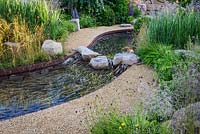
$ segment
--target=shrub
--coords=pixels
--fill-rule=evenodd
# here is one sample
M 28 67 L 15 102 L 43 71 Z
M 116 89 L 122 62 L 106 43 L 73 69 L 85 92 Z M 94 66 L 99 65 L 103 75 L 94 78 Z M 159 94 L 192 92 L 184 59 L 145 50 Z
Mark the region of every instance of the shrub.
M 70 22 L 64 18 L 64 17 L 60 15 L 60 11 L 57 11 L 57 13 L 54 13 L 51 17 L 50 22 L 45 25 L 45 34 L 46 38 L 48 38 L 56 40 L 64 38 L 67 36 L 68 32 L 71 32 L 75 30 L 76 26 L 76 25 L 71 22 Z
M 72 32 L 76 31 L 77 27 L 78 26 L 74 23 L 69 21 L 63 21 L 64 28 L 65 26 L 68 32 Z M 65 30 L 65 32 L 66 32 L 66 31 Z
M 150 17 L 142 16 L 143 17 L 139 17 L 136 21 L 134 25 L 134 32 L 136 32 L 136 34 L 139 33 L 140 30 L 143 24 L 147 25 L 150 21 L 152 19 Z
M 134 20 L 134 16 L 129 16 L 128 15 L 127 20 L 126 22 L 130 23 Z
M 115 24 L 124 23 L 128 21 L 128 16 L 129 6 L 128 8 L 129 1 L 127 0 L 94 0 L 96 1 L 91 0 L 87 1 L 81 0 L 74 1 L 70 0 L 61 0 L 63 1 L 63 5 L 61 6 L 67 6 L 69 10 L 66 12 L 69 14 L 71 14 L 71 9 L 72 11 L 73 7 L 77 7 L 77 10 L 82 14 L 86 14 L 89 16 L 93 16 L 93 18 L 95 18 L 97 22 L 96 24 L 99 25 L 111 25 Z M 135 7 L 134 6 L 134 10 L 135 16 L 133 17 L 137 17 L 138 14 L 139 16 L 139 10 Z M 109 22 L 106 22 L 107 21 Z
M 80 24 L 81 28 L 94 27 L 96 26 L 96 22 L 95 18 L 91 17 L 92 16 L 84 15 L 85 14 L 81 15 L 80 20 Z
M 162 124 L 155 120 L 149 120 L 148 117 L 140 112 L 138 112 L 135 114 L 130 116 L 128 115 L 124 115 L 116 114 L 115 112 L 111 112 L 111 113 L 103 115 L 101 115 L 97 121 L 91 128 L 91 133 L 94 134 L 129 134 L 136 133 L 143 134 L 147 133 L 152 134 L 170 134 L 170 129 L 166 126 L 168 125 L 163 126 Z
M 200 101 L 200 63 L 200 59 L 199 61 L 200 56 L 198 57 L 188 58 L 184 59 L 184 62 L 181 62 L 178 67 L 177 65 L 174 69 L 173 79 L 171 82 L 171 83 L 170 87 L 173 92 L 173 96 L 172 94 L 173 100 L 173 105 L 175 109 L 179 109 L 189 105 L 190 104 Z
M 135 18 L 139 17 L 141 14 L 140 10 L 134 5 L 133 4 L 133 8 L 134 16 Z
M 168 81 L 172 79 L 172 69 L 174 64 L 178 59 L 178 58 L 174 53 L 171 46 L 167 46 L 162 44 L 154 44 L 146 42 L 148 43 L 146 44 L 144 44 L 138 47 L 137 49 L 137 53 L 145 64 L 149 65 L 153 67 L 157 73 L 160 80 L 163 80 Z
M 78 11 L 84 14 L 93 15 L 97 14 L 100 10 L 103 10 L 104 4 L 103 0 L 60 0 L 62 3 L 61 7 L 67 7 L 68 11 L 67 9 L 67 13 L 71 14 L 71 10 L 72 11 L 74 7 L 76 7 Z
M 109 6 L 105 6 L 104 11 L 103 9 L 103 13 L 102 11 L 98 17 L 97 15 L 97 24 L 100 25 L 110 26 L 115 24 L 116 20 L 115 22 L 115 14 L 113 10 Z
M 148 35 L 150 39 L 151 42 L 163 43 L 164 44 L 169 44 L 173 45 L 173 48 L 183 48 L 187 47 L 185 45 L 189 38 L 194 37 L 200 37 L 200 13 L 198 12 L 190 12 L 180 11 L 180 10 L 175 14 L 173 14 L 165 13 L 151 20 L 148 27 Z
M 129 5 L 128 7 L 129 1 L 127 0 L 116 0 L 118 1 L 114 0 L 104 0 L 104 4 L 108 6 L 113 10 L 115 14 L 116 22 L 118 24 L 127 22 L 127 20 L 129 9 Z

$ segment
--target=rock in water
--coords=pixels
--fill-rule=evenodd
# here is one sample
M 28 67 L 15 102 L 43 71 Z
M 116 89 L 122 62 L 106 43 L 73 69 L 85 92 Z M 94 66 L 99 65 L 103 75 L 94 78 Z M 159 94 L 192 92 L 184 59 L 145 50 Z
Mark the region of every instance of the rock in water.
M 82 55 L 83 60 L 88 61 L 93 58 L 98 57 L 96 56 L 100 56 L 100 54 L 96 52 L 95 52 L 88 48 L 84 46 L 80 46 L 74 50 L 78 52 Z
M 109 62 L 106 56 L 99 56 L 95 58 L 92 58 L 89 64 L 95 69 L 108 69 L 109 67 Z
M 131 53 L 119 53 L 115 55 L 113 61 L 113 65 L 115 66 L 119 64 L 133 65 L 134 64 L 138 63 L 139 59 L 140 58 L 136 55 Z
M 54 40 L 45 40 L 42 46 L 42 50 L 46 53 L 52 56 L 63 53 L 63 48 L 61 43 L 53 41 Z

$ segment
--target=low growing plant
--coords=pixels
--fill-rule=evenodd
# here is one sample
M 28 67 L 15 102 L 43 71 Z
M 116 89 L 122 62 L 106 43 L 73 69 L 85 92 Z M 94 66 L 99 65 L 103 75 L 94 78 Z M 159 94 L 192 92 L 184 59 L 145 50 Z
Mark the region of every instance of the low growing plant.
M 159 79 L 161 80 L 168 81 L 172 79 L 172 71 L 174 63 L 178 60 L 178 56 L 174 54 L 174 53 L 171 46 L 167 46 L 162 44 L 155 44 L 146 42 L 148 43 L 146 44 L 144 44 L 138 47 L 137 49 L 137 53 L 140 57 L 141 59 L 144 63 L 153 67 L 157 73 Z
M 136 134 L 134 133 L 143 134 L 169 134 L 171 133 L 169 128 L 167 125 L 163 125 L 156 120 L 149 120 L 148 116 L 144 115 L 141 111 L 139 111 L 132 115 L 122 115 L 118 114 L 115 112 L 111 112 L 107 114 L 101 115 L 99 117 L 97 121 L 91 128 L 91 134 Z
M 189 105 L 190 104 L 200 101 L 200 63 L 200 59 L 199 61 L 200 56 L 198 57 L 193 57 L 184 59 L 184 62 L 183 62 L 174 68 L 173 80 L 171 82 L 170 87 L 173 92 L 173 105 L 175 109 L 179 109 Z
M 96 22 L 95 18 L 91 17 L 92 16 L 84 15 L 85 14 L 81 15 L 80 20 L 80 24 L 81 28 L 94 27 L 96 26 Z

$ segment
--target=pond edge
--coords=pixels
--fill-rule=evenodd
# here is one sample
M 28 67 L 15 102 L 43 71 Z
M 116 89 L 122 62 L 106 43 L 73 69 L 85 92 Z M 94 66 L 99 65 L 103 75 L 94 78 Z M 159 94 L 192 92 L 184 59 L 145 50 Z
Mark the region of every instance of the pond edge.
M 4 77 L 16 74 L 22 74 L 20 73 L 30 72 L 43 69 L 50 67 L 51 67 L 61 64 L 67 59 L 74 55 L 74 53 L 73 53 L 69 55 L 66 55 L 62 58 L 56 59 L 51 61 L 35 63 L 35 64 L 21 66 L 13 68 L 3 69 L 0 70 L 0 77 Z M 116 33 L 120 33 L 133 32 L 133 29 L 123 29 L 119 30 L 115 30 L 106 32 L 99 35 L 95 37 L 91 43 L 87 46 L 88 48 L 92 47 L 95 43 L 97 41 L 101 38 L 107 35 L 115 34 Z

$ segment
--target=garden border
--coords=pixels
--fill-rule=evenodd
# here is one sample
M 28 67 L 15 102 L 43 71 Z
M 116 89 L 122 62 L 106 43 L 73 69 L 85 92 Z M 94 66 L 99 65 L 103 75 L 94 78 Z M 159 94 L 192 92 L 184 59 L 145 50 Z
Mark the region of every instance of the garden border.
M 72 54 L 63 56 L 65 57 L 63 58 L 57 59 L 50 61 L 37 63 L 29 65 L 21 66 L 15 68 L 1 69 L 0 72 L 0 77 L 11 76 L 9 75 L 19 74 L 27 72 L 33 72 L 31 71 L 41 70 L 46 68 L 55 66 L 60 64 L 64 62 L 65 60 L 74 55 L 74 53 Z M 89 48 L 97 41 L 104 36 L 116 33 L 133 32 L 133 29 L 123 29 L 119 30 L 115 30 L 103 33 L 95 37 L 91 43 L 87 46 Z

